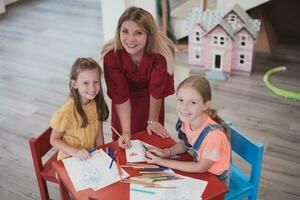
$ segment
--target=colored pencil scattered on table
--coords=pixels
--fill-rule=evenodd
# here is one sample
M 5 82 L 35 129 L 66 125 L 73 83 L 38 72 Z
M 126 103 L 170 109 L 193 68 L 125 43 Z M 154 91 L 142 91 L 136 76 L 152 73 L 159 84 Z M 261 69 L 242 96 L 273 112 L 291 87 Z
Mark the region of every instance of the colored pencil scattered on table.
M 147 152 L 148 150 L 148 149 L 143 143 L 142 145 Z
M 155 192 L 146 190 L 138 189 L 132 188 L 129 190 L 133 191 L 140 192 L 153 195 L 155 194 Z
M 162 173 L 166 172 L 170 170 L 170 168 L 144 168 L 138 172 L 141 174 L 152 173 Z
M 123 173 L 121 168 L 120 165 L 118 156 L 116 156 L 116 163 L 118 171 L 118 173 L 120 177 L 121 181 L 122 179 L 122 175 Z
M 118 152 L 116 150 L 113 155 L 110 157 L 112 158 L 111 162 L 109 166 L 109 169 L 111 169 L 113 163 Z
M 159 168 L 159 166 L 158 165 L 148 164 L 132 164 L 129 163 L 122 165 L 122 167 L 126 167 L 139 168 Z
M 122 183 L 135 184 L 143 185 L 146 188 L 160 188 L 173 189 L 177 188 L 174 186 L 161 186 L 161 185 L 150 182 L 151 183 L 139 180 L 135 180 L 133 176 L 132 178 L 128 179 L 122 179 L 121 181 Z

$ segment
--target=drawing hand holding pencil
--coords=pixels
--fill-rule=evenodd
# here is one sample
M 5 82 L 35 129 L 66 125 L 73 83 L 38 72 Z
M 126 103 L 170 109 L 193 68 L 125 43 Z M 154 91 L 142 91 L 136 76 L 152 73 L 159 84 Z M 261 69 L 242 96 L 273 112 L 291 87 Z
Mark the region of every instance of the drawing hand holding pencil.
M 131 138 L 130 134 L 122 134 L 122 135 L 112 126 L 111 125 L 111 129 L 119 136 L 118 143 L 120 147 L 126 149 L 131 147 L 131 141 L 130 143 Z

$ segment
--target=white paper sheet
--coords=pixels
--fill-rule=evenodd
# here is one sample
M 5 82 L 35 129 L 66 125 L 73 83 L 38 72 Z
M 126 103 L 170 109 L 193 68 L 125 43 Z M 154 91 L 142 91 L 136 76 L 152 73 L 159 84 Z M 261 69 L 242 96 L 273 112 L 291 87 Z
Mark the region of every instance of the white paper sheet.
M 133 146 L 125 151 L 126 155 L 127 162 L 135 163 L 136 162 L 145 162 L 145 147 L 144 149 L 143 144 L 145 145 L 147 149 L 152 148 L 158 148 L 142 141 L 138 140 L 131 140 L 131 145 Z
M 133 162 L 131 163 L 138 162 L 143 162 L 145 161 L 144 156 L 145 158 L 145 150 L 143 146 L 142 147 L 143 142 L 139 140 L 131 140 L 131 143 L 132 147 L 128 149 L 126 149 L 126 156 L 127 162 Z
M 95 190 L 100 189 L 120 180 L 120 179 L 115 161 L 109 170 L 109 166 L 111 162 L 111 158 L 101 149 L 96 151 L 92 155 L 92 157 L 84 161 L 82 161 L 73 157 L 67 158 L 62 160 L 75 189 L 77 191 L 83 190 L 91 187 Z M 123 173 L 122 178 L 130 176 L 122 169 Z
M 150 188 L 144 188 L 144 186 L 142 185 L 134 184 L 130 184 L 130 200 L 141 200 L 139 199 L 148 200 L 171 200 L 169 199 L 176 200 L 197 200 L 201 199 L 201 197 L 207 185 L 207 182 L 201 180 L 188 177 L 179 175 L 178 174 L 176 175 L 180 177 L 183 179 L 166 181 L 159 182 L 155 182 L 162 186 L 169 186 L 169 187 L 173 186 L 177 188 L 175 189 Z

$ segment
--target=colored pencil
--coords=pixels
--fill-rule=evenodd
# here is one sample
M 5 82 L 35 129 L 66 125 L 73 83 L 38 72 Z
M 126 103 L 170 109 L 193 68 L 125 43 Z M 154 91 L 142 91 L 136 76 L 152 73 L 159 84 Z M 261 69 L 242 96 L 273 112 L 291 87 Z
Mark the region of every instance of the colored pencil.
M 159 166 L 155 165 L 143 165 L 145 166 L 141 165 L 122 165 L 122 167 L 131 167 L 136 169 L 140 168 L 144 169 L 142 168 L 159 168 Z
M 170 170 L 170 168 L 145 168 L 141 170 L 140 173 L 153 173 L 154 171 L 154 173 L 166 171 Z
M 161 173 L 153 173 L 141 174 L 142 177 L 148 177 L 163 176 L 170 176 L 175 174 L 171 173 L 168 173 L 165 172 Z
M 112 158 L 111 162 L 109 166 L 109 169 L 111 169 L 113 163 L 117 154 L 117 151 L 115 151 L 113 155 L 110 157 Z
M 148 149 L 143 143 L 142 145 L 147 152 L 148 150 Z
M 125 183 L 131 184 L 130 183 L 142 185 L 146 188 L 160 188 L 173 189 L 177 187 L 172 186 L 162 186 L 158 184 L 151 183 L 142 181 L 141 180 L 127 179 L 122 179 L 122 181 L 120 182 Z
M 156 192 L 144 190 L 140 189 L 130 188 L 131 191 L 141 192 L 144 193 L 154 195 L 155 193 Z
M 139 166 L 151 165 L 152 166 L 158 166 L 158 165 L 143 163 L 133 163 L 127 162 L 129 163 L 125 163 L 125 165 Z
M 118 173 L 120 177 L 120 179 L 122 179 L 122 175 L 123 173 L 121 168 L 120 165 L 118 156 L 116 156 L 116 162 Z
M 128 146 L 128 143 L 126 141 L 116 129 L 112 126 L 111 125 L 111 129 L 123 140 L 124 144 L 125 142 Z
M 90 154 L 97 150 L 97 148 L 95 147 L 91 148 L 93 149 L 88 150 L 89 154 Z

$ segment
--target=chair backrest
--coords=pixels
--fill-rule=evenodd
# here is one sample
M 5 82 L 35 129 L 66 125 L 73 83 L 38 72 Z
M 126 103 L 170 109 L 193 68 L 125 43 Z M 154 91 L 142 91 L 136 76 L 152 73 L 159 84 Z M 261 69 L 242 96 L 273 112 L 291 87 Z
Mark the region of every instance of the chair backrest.
M 48 200 L 49 198 L 48 190 L 47 188 L 46 181 L 50 181 L 58 184 L 58 180 L 56 178 L 54 170 L 52 168 L 51 162 L 55 160 L 56 160 L 57 155 L 57 151 L 50 156 L 48 160 L 43 162 L 42 160 L 43 156 L 49 152 L 52 148 L 52 146 L 50 143 L 50 137 L 52 130 L 51 126 L 47 129 L 38 136 L 38 137 L 29 139 L 29 143 L 31 152 L 36 175 L 41 196 L 43 200 Z
M 260 143 L 253 143 L 250 139 L 246 137 L 230 124 L 229 123 L 229 127 L 231 131 L 231 143 L 232 151 L 239 155 L 246 162 L 251 166 L 249 175 L 233 162 L 231 164 L 231 176 L 229 192 L 226 194 L 225 199 L 240 199 L 246 197 L 249 199 L 256 199 L 258 191 L 262 164 L 263 158 L 264 145 Z

